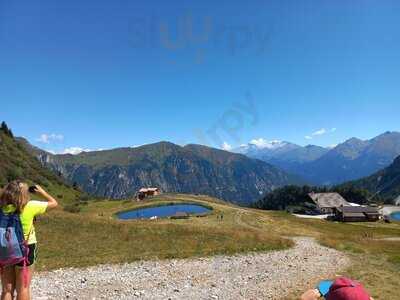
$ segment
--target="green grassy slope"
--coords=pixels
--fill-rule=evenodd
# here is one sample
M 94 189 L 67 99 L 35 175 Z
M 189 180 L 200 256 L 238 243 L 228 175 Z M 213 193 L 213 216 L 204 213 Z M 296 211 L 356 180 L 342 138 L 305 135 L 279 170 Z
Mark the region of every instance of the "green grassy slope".
M 64 183 L 63 179 L 42 166 L 36 158 L 34 158 L 18 140 L 7 134 L 2 130 L 0 130 L 0 187 L 5 185 L 9 181 L 17 179 L 25 180 L 30 184 L 37 184 L 41 185 L 57 198 L 58 198 L 61 203 L 66 204 L 73 203 L 80 194 L 80 192 L 73 189 L 71 187 Z
M 59 210 L 42 217 L 37 225 L 40 253 L 38 269 L 45 270 L 63 267 L 80 267 L 108 263 L 122 263 L 145 259 L 181 258 L 219 254 L 231 254 L 239 252 L 276 250 L 290 247 L 292 243 L 287 236 L 308 236 L 316 238 L 320 243 L 347 253 L 353 262 L 352 266 L 341 274 L 355 278 L 363 282 L 372 293 L 375 299 L 389 299 L 397 285 L 400 274 L 400 241 L 382 240 L 388 237 L 400 237 L 400 224 L 370 223 L 345 224 L 315 220 L 300 219 L 282 212 L 273 212 L 242 208 L 205 196 L 174 194 L 165 194 L 143 202 L 121 201 L 90 201 L 79 214 L 71 214 Z M 154 221 L 148 220 L 119 221 L 113 217 L 116 212 L 148 205 L 161 204 L 180 201 L 198 202 L 214 208 L 213 212 L 206 217 L 177 220 L 163 219 Z M 224 215 L 223 222 L 218 218 L 220 214 Z
M 39 241 L 42 246 L 38 268 L 42 270 L 73 266 L 80 267 L 106 263 L 121 263 L 144 259 L 182 258 L 187 257 L 220 254 L 230 254 L 247 251 L 261 251 L 281 249 L 291 246 L 292 242 L 277 235 L 262 231 L 242 223 L 240 208 L 236 207 L 206 196 L 183 195 L 177 194 L 165 194 L 144 202 L 120 201 L 97 201 L 89 202 L 79 214 L 71 214 L 61 211 L 57 211 L 41 218 L 38 224 L 38 231 Z M 161 219 L 157 220 L 140 220 L 124 221 L 118 220 L 113 216 L 117 212 L 151 204 L 179 203 L 188 201 L 200 203 L 212 207 L 213 211 L 210 215 L 182 220 Z M 224 215 L 223 222 L 217 218 L 220 214 Z

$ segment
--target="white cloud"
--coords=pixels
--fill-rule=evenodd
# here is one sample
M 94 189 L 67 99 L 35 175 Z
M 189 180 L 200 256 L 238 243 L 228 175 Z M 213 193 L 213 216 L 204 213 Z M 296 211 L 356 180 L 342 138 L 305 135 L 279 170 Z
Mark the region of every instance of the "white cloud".
M 42 143 L 49 143 L 49 139 L 47 134 L 43 134 L 38 138 L 35 140 Z
M 335 127 L 332 128 L 328 130 L 324 128 L 322 128 L 310 134 L 305 136 L 305 139 L 310 140 L 314 138 L 315 137 L 324 135 L 328 133 L 332 133 L 336 132 L 337 128 Z
M 64 136 L 61 134 L 57 134 L 51 133 L 53 134 L 41 134 L 39 138 L 36 139 L 36 141 L 43 143 L 48 144 L 53 141 L 62 141 L 64 140 Z
M 225 141 L 221 147 L 223 150 L 227 151 L 231 151 L 233 147 L 229 144 L 226 142 Z
M 325 128 L 321 128 L 323 129 L 318 130 L 313 133 L 312 132 L 312 136 L 318 136 L 323 135 L 327 132 Z

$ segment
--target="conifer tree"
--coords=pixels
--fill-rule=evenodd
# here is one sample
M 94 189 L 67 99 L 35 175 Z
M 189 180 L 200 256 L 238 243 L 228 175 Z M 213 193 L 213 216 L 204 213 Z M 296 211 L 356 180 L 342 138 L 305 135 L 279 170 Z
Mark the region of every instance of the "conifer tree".
M 8 132 L 8 128 L 7 124 L 3 121 L 1 124 L 0 130 L 1 129 L 6 135 Z
M 4 120 L 1 124 L 0 131 L 1 129 L 4 133 L 12 138 L 14 137 L 12 132 L 7 125 L 5 121 Z

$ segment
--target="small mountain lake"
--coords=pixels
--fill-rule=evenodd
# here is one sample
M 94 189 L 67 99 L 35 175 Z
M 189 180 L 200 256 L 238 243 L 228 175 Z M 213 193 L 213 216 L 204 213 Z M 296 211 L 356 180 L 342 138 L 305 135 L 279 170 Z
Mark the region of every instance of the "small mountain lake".
M 391 219 L 396 221 L 400 221 L 400 212 L 395 212 L 391 214 L 390 217 Z
M 137 219 L 149 219 L 154 217 L 161 218 L 171 217 L 188 214 L 189 215 L 194 215 L 205 214 L 211 212 L 211 209 L 201 205 L 186 203 L 188 204 L 183 203 L 181 204 L 173 204 L 158 206 L 148 207 L 139 209 L 135 209 L 128 211 L 117 213 L 117 218 L 122 220 Z

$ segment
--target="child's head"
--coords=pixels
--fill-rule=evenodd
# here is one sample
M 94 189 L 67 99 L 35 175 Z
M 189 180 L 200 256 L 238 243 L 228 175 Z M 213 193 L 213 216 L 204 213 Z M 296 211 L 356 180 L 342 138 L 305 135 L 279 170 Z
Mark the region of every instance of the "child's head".
M 16 207 L 16 212 L 21 213 L 28 202 L 30 200 L 29 187 L 27 184 L 18 180 L 16 180 L 7 184 L 4 188 L 0 193 L 0 207 L 4 207 L 5 205 L 12 204 Z

